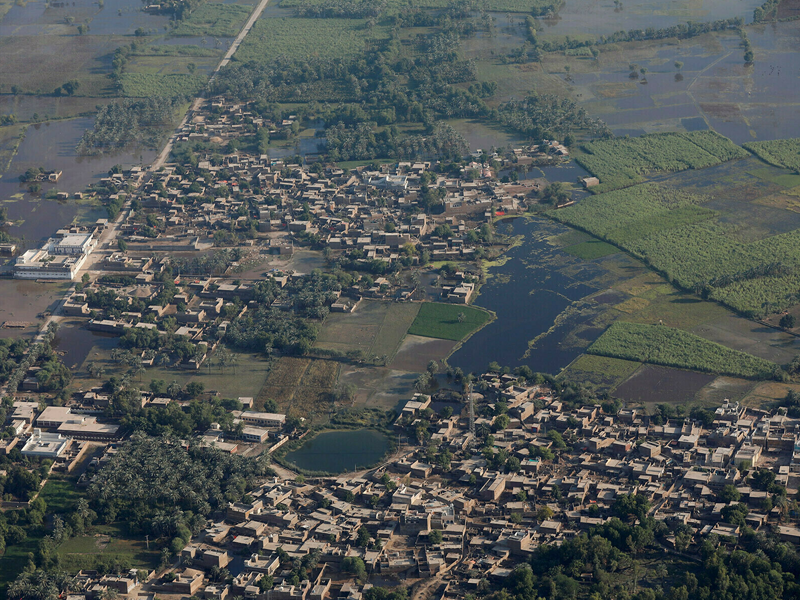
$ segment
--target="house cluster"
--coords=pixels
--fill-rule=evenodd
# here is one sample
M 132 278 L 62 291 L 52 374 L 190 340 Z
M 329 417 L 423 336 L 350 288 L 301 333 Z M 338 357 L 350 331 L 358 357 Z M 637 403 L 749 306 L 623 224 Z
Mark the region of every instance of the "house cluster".
M 450 410 L 433 413 L 433 397 L 418 393 L 406 403 L 395 426 L 410 431 L 422 423 L 432 436 L 379 467 L 364 473 L 312 480 L 272 478 L 249 492 L 244 502 L 232 503 L 181 551 L 181 564 L 150 584 L 149 590 L 218 598 L 241 596 L 261 600 L 357 599 L 366 589 L 354 579 L 353 562 L 362 561 L 366 571 L 400 581 L 448 574 L 440 597 L 456 599 L 473 592 L 483 579 L 501 580 L 542 543 L 557 544 L 602 524 L 614 516 L 616 500 L 627 495 L 642 495 L 648 502 L 647 514 L 697 543 L 711 534 L 737 539 L 743 526 L 774 530 L 783 541 L 800 542 L 800 532 L 784 505 L 767 502 L 771 494 L 746 477 L 748 470 L 761 469 L 773 474 L 775 484 L 794 494 L 800 486 L 800 419 L 726 402 L 713 413 L 713 421 L 660 422 L 631 408 L 608 413 L 599 406 L 568 407 L 548 386 L 520 384 L 512 375 L 486 375 L 480 383 L 472 437 L 468 407 L 456 402 Z M 745 505 L 745 520 L 729 522 L 726 506 Z M 244 565 L 227 579 L 219 573 L 241 555 Z M 242 413 L 241 420 L 270 419 L 275 415 Z M 676 535 L 668 535 L 666 542 L 678 546 Z M 491 429 L 491 443 L 483 436 Z
M 72 280 L 96 245 L 101 229 L 96 227 L 90 229 L 76 227 L 68 229 L 60 230 L 39 249 L 28 250 L 16 258 L 14 266 L 14 277 L 24 279 L 53 279 Z

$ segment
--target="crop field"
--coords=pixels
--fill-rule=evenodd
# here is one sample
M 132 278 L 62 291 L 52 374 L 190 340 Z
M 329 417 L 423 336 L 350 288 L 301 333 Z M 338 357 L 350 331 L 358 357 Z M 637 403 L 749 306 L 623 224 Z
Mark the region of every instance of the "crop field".
M 612 395 L 621 399 L 629 405 L 642 405 L 649 413 L 658 403 L 677 404 L 695 404 L 697 397 L 718 378 L 710 374 L 653 365 L 643 365 L 634 374 L 613 390 Z
M 538 15 L 559 4 L 558 0 L 486 0 L 480 7 L 487 11 L 530 13 L 535 10 Z M 445 9 L 452 5 L 452 0 L 414 0 L 410 2 L 403 0 L 387 0 L 386 5 L 390 12 L 400 10 L 406 10 L 411 7 L 418 8 Z M 290 8 L 308 4 L 313 5 L 323 4 L 323 0 L 284 0 L 279 4 L 283 8 Z M 371 4 L 374 0 L 360 0 L 365 4 Z
M 416 318 L 422 305 L 416 302 L 410 303 L 391 303 L 388 312 L 374 341 L 370 351 L 373 355 L 381 357 L 385 355 L 390 361 L 396 353 L 409 328 Z
M 711 198 L 653 184 L 644 184 L 584 199 L 577 205 L 549 213 L 553 218 L 590 233 L 624 249 L 662 273 L 672 282 L 687 290 L 706 290 L 708 296 L 748 316 L 759 316 L 783 309 L 797 302 L 800 289 L 800 229 L 747 242 L 740 241 L 736 235 L 742 226 L 711 220 L 720 214 L 700 205 Z
M 386 29 L 378 27 L 371 31 L 367 29 L 365 20 L 353 19 L 276 18 L 258 20 L 236 53 L 235 59 L 242 62 L 253 61 L 268 61 L 280 56 L 303 56 L 325 58 L 350 58 L 363 54 L 369 39 L 386 38 Z
M 192 12 L 188 19 L 183 20 L 171 34 L 178 36 L 200 36 L 235 37 L 252 11 L 252 7 L 235 4 L 224 4 L 217 2 L 210 2 L 200 6 Z
M 756 379 L 770 379 L 778 366 L 769 361 L 711 342 L 693 334 L 677 329 L 659 325 L 637 324 L 617 321 L 595 342 L 589 348 L 587 353 L 634 361 L 639 361 L 664 366 Z
M 747 157 L 748 153 L 723 136 L 710 131 L 700 131 L 688 133 L 668 133 L 647 135 L 636 138 L 619 138 L 589 142 L 582 146 L 584 153 L 576 157 L 576 162 L 599 178 L 601 183 L 592 190 L 596 193 L 633 185 L 644 181 L 644 176 L 661 171 L 671 172 L 704 168 L 727 161 Z
M 796 173 L 800 173 L 800 138 L 786 139 L 750 142 L 744 144 L 744 147 L 752 152 L 766 162 L 774 166 L 792 170 Z
M 471 306 L 435 303 L 424 302 L 421 307 L 419 313 L 408 331 L 409 334 L 420 336 L 458 341 L 466 337 L 482 327 L 492 319 L 491 313 Z M 461 314 L 464 318 L 459 318 Z
M 595 355 L 584 354 L 574 361 L 560 376 L 566 381 L 581 381 L 601 389 L 611 389 L 629 377 L 641 366 L 639 362 Z
M 121 78 L 122 96 L 140 98 L 157 96 L 172 97 L 190 97 L 196 95 L 207 81 L 207 77 L 203 75 L 177 74 L 131 73 L 124 73 Z
M 586 260 L 591 260 L 619 252 L 618 248 L 605 242 L 598 240 L 589 240 L 565 248 L 564 250 L 568 253 Z

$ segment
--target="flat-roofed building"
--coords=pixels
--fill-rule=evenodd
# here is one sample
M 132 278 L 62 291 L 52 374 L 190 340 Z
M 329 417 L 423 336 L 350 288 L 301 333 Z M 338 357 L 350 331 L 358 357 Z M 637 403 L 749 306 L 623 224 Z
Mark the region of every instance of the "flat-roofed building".
M 35 429 L 34 432 L 25 444 L 21 451 L 24 456 L 30 457 L 55 459 L 61 456 L 65 451 L 70 442 L 69 439 L 62 435 L 54 433 L 44 433 L 39 429 Z

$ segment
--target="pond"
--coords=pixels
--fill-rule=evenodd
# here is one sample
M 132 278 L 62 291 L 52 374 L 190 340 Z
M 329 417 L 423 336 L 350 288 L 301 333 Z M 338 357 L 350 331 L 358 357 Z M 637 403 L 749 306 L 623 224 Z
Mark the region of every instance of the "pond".
M 390 449 L 390 442 L 386 435 L 378 431 L 369 429 L 325 431 L 306 441 L 303 445 L 287 454 L 284 458 L 303 470 L 336 473 L 366 468 L 378 462 Z
M 63 324 L 59 329 L 54 342 L 55 350 L 61 355 L 63 363 L 71 369 L 76 370 L 80 368 L 89 355 L 93 348 L 110 351 L 118 345 L 119 337 L 114 335 L 91 331 L 85 328 L 81 322 Z

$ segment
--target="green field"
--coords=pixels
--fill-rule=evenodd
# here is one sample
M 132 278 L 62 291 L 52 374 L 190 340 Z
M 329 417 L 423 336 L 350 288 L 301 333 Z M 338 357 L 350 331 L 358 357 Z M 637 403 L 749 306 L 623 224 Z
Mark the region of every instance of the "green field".
M 183 20 L 172 33 L 177 36 L 199 36 L 234 37 L 238 34 L 251 12 L 252 7 L 235 4 L 224 4 L 216 2 L 212 2 L 202 5 L 192 12 L 188 19 Z
M 137 98 L 160 96 L 169 97 L 188 97 L 196 95 L 203 87 L 207 81 L 207 77 L 203 75 L 177 74 L 135 73 L 123 73 L 120 82 L 123 96 Z
M 584 153 L 576 157 L 576 161 L 600 180 L 600 185 L 591 189 L 596 193 L 612 190 L 640 183 L 649 174 L 662 171 L 673 172 L 708 167 L 725 161 L 747 157 L 748 153 L 723 136 L 710 131 L 700 131 L 689 133 L 664 133 L 644 135 L 636 138 L 618 138 L 588 142 L 581 147 Z
M 678 368 L 755 379 L 771 379 L 778 368 L 775 363 L 741 352 L 734 350 L 687 332 L 666 326 L 641 324 L 618 321 L 611 326 L 601 337 L 590 346 L 587 352 L 591 354 Z
M 800 138 L 793 139 L 785 139 L 765 141 L 748 142 L 743 145 L 746 149 L 751 151 L 764 161 L 775 166 L 792 170 L 800 174 Z
M 586 260 L 591 260 L 619 252 L 618 248 L 605 242 L 598 240 L 591 240 L 580 243 L 564 248 L 565 252 Z
M 271 61 L 279 56 L 295 57 L 300 56 L 322 58 L 350 58 L 363 54 L 370 38 L 386 39 L 387 34 L 384 28 L 378 27 L 373 30 L 367 29 L 365 20 L 353 19 L 274 18 L 258 20 L 235 54 L 235 59 L 242 62 L 254 61 L 259 62 Z
M 63 513 L 69 513 L 77 504 L 82 495 L 77 489 L 72 481 L 65 479 L 50 477 L 40 492 L 40 496 L 47 504 L 48 512 Z
M 76 572 L 82 569 L 95 569 L 100 563 L 109 564 L 115 563 L 133 568 L 153 569 L 158 565 L 160 554 L 156 544 L 151 542 L 149 551 L 145 539 L 132 539 L 126 538 L 121 530 L 114 526 L 95 527 L 95 532 L 91 535 L 73 537 L 64 542 L 58 549 L 58 555 L 62 568 L 70 572 Z
M 552 218 L 582 230 L 626 250 L 660 272 L 670 281 L 685 289 L 703 293 L 750 317 L 760 316 L 783 309 L 797 302 L 800 286 L 800 229 L 746 243 L 737 239 L 738 226 L 715 221 L 719 214 L 702 206 L 710 198 L 648 183 L 588 198 L 577 205 L 549 213 Z
M 426 302 L 421 305 L 418 315 L 407 332 L 413 335 L 460 341 L 490 321 L 492 317 L 490 313 L 484 310 L 469 306 Z M 459 314 L 463 314 L 463 319 L 459 321 Z
M 480 5 L 482 9 L 488 11 L 530 13 L 543 14 L 556 7 L 561 3 L 557 0 L 487 0 Z M 386 5 L 390 12 L 395 12 L 399 10 L 407 10 L 412 7 L 417 8 L 444 9 L 453 5 L 452 0 L 413 0 L 409 2 L 405 0 L 387 0 Z M 284 0 L 279 4 L 283 8 L 290 8 L 305 5 L 318 5 L 329 4 L 324 0 Z M 360 0 L 364 4 L 372 4 L 374 0 Z M 361 4 L 354 1 L 354 5 Z

